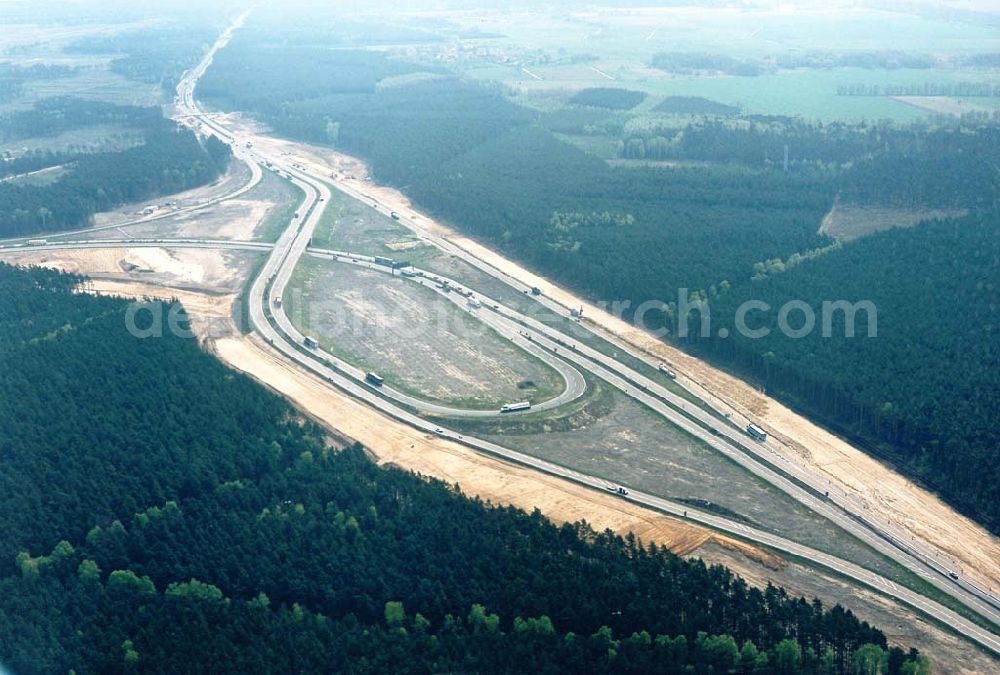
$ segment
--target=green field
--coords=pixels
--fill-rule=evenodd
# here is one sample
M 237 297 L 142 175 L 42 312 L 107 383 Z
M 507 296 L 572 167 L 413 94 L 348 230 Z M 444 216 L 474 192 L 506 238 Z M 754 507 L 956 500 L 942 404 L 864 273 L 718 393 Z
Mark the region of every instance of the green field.
M 790 115 L 827 121 L 892 119 L 903 122 L 927 117 L 927 112 L 881 97 L 837 97 L 837 85 L 971 81 L 997 82 L 996 70 L 815 68 L 780 69 L 754 77 L 719 76 L 715 73 L 673 74 L 650 67 L 650 59 L 659 52 L 697 52 L 768 61 L 785 56 L 817 52 L 900 52 L 958 57 L 970 54 L 995 52 L 1000 46 L 998 34 L 987 26 L 886 11 L 759 10 L 675 8 L 639 9 L 580 11 L 568 15 L 542 12 L 519 14 L 490 13 L 478 20 L 477 27 L 506 37 L 472 42 L 451 64 L 469 78 L 504 82 L 517 102 L 546 112 L 560 108 L 574 92 L 590 87 L 616 87 L 640 90 L 651 96 L 636 112 L 646 111 L 667 95 L 700 96 L 743 107 L 745 113 Z M 970 100 L 969 106 L 996 109 L 997 99 Z M 463 15 L 448 16 L 460 24 Z

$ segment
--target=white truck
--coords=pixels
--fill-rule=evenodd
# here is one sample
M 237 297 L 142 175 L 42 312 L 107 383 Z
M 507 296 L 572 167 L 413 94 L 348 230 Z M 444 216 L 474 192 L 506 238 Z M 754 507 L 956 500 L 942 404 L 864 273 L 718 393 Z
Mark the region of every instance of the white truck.
M 767 433 L 760 427 L 753 423 L 749 423 L 746 428 L 746 432 L 750 437 L 759 442 L 765 442 L 767 438 Z
M 670 369 L 665 363 L 660 363 L 658 366 L 658 370 L 662 372 L 667 375 L 671 379 L 676 379 L 677 376 L 675 372 Z

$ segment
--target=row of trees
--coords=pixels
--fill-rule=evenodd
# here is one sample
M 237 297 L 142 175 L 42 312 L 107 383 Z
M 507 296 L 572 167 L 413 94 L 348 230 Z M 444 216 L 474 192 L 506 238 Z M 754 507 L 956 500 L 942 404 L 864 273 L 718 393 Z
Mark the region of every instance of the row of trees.
M 890 50 L 851 51 L 799 51 L 763 57 L 732 57 L 727 55 L 695 52 L 664 52 L 655 54 L 650 61 L 651 66 L 673 73 L 684 74 L 701 71 L 716 71 L 738 76 L 755 76 L 781 69 L 820 69 L 843 68 L 878 69 L 923 69 L 955 67 L 990 67 L 996 63 L 996 55 L 989 53 L 970 55 L 956 60 L 925 53 Z M 954 92 L 967 91 L 968 83 L 962 83 L 956 88 L 939 89 L 946 85 L 934 84 L 931 89 L 924 85 L 900 85 L 887 87 L 886 90 L 915 91 L 943 91 Z M 909 95 L 966 95 L 958 93 Z
M 924 672 L 921 655 L 887 647 L 883 634 L 843 609 L 789 596 L 779 588 L 754 589 L 725 569 L 679 558 L 663 549 L 577 524 L 557 527 L 541 516 L 469 500 L 454 487 L 372 464 L 360 447 L 331 448 L 318 427 L 297 417 L 287 403 L 245 377 L 234 374 L 183 336 L 140 339 L 126 331 L 126 302 L 72 292 L 79 279 L 42 269 L 22 270 L 1 266 L 0 271 L 0 491 L 0 662 L 18 672 L 189 672 L 199 670 L 346 672 L 591 672 L 611 669 L 637 673 L 772 671 L 795 673 L 875 672 L 867 664 L 885 663 L 888 673 Z
M 647 96 L 644 92 L 617 88 L 590 88 L 579 91 L 568 102 L 573 105 L 602 108 L 614 110 L 630 110 L 643 101 Z
M 863 84 L 857 83 L 838 85 L 837 90 L 837 96 L 898 96 L 995 97 L 1000 96 L 1000 86 L 985 82 L 937 82 L 928 81 L 917 83 L 887 84 Z
M 706 98 L 694 96 L 667 96 L 653 108 L 655 112 L 683 115 L 706 115 L 729 116 L 737 115 L 740 111 L 739 107 L 725 104 Z

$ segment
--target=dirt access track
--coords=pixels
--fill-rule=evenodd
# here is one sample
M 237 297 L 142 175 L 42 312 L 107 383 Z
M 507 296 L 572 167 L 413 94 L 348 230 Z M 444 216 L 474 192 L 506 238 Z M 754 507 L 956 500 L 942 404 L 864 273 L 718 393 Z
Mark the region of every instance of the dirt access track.
M 342 183 L 373 198 L 389 208 L 412 217 L 427 231 L 446 239 L 486 263 L 529 286 L 538 286 L 550 298 L 567 308 L 583 307 L 587 325 L 599 333 L 626 344 L 654 359 L 668 362 L 678 374 L 678 382 L 723 412 L 731 413 L 734 422 L 742 426 L 752 420 L 772 434 L 773 447 L 788 460 L 860 499 L 874 517 L 903 529 L 916 543 L 925 542 L 949 558 L 945 562 L 992 591 L 1000 592 L 1000 540 L 971 520 L 954 511 L 936 495 L 920 487 L 837 436 L 829 432 L 742 381 L 671 346 L 448 227 L 416 211 L 406 196 L 394 189 L 366 180 L 371 174 L 369 168 L 359 159 L 327 149 L 266 136 L 260 126 L 231 115 L 225 123 L 237 129 L 238 137 L 253 137 L 254 143 L 287 156 L 317 175 L 328 176 L 336 183 Z

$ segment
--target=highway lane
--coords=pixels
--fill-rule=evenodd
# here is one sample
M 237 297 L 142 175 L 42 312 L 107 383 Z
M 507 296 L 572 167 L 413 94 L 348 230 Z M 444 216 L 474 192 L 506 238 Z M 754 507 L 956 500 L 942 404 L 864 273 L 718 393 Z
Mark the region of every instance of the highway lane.
M 729 426 L 718 427 L 720 421 L 701 408 L 671 392 L 660 384 L 630 370 L 618 361 L 582 344 L 571 342 L 569 337 L 550 326 L 526 316 L 484 295 L 479 294 L 483 307 L 476 311 L 479 319 L 510 339 L 520 338 L 551 351 L 605 381 L 748 470 L 782 490 L 807 507 L 851 533 L 880 553 L 895 558 L 897 562 L 943 591 L 953 594 L 954 584 L 910 556 L 899 556 L 900 542 L 893 542 L 855 520 L 822 492 L 822 485 L 814 493 L 803 489 L 780 470 L 784 467 L 772 468 L 778 461 L 762 462 L 751 451 L 757 443 Z M 462 289 L 462 285 L 455 281 L 428 271 L 414 268 L 422 276 L 410 277 L 415 283 L 430 277 L 448 281 L 449 288 Z M 1000 617 L 992 606 L 973 598 L 973 606 L 979 613 L 996 622 Z M 440 292 L 460 307 L 464 307 L 463 295 Z M 348 252 L 326 252 L 345 260 L 362 257 Z
M 256 161 L 246 161 L 235 147 L 233 153 L 236 159 L 243 161 L 250 168 L 251 174 L 249 180 L 238 188 L 227 193 L 210 198 L 203 202 L 121 222 L 70 230 L 56 232 L 44 235 L 51 239 L 62 239 L 66 237 L 138 225 L 150 224 L 166 218 L 183 215 L 201 210 L 223 202 L 233 200 L 247 193 L 258 185 L 263 177 L 263 169 Z M 1 244 L 22 243 L 39 237 L 39 235 L 21 237 L 14 237 L 0 240 Z
M 436 433 L 487 452 L 601 489 L 608 487 L 601 479 L 584 476 L 574 472 L 478 439 L 465 438 L 451 431 L 437 428 L 430 422 L 397 407 L 365 387 L 327 367 L 313 355 L 306 354 L 272 327 L 265 315 L 265 292 L 269 283 L 280 279 L 286 285 L 293 266 L 288 261 L 297 260 L 308 244 L 308 236 L 302 235 L 315 226 L 321 214 L 319 209 L 314 208 L 322 191 L 329 189 L 324 179 L 285 169 L 306 190 L 307 196 L 303 206 L 309 210 L 305 224 L 293 223 L 275 245 L 262 273 L 251 286 L 251 316 L 255 327 L 276 349 L 295 361 L 319 374 L 345 392 L 398 419 L 430 433 Z M 905 588 L 900 587 L 858 566 L 764 532 L 652 496 L 634 492 L 629 496 L 633 500 L 680 515 L 685 513 L 687 518 L 753 541 L 757 541 L 811 560 L 836 570 L 926 612 L 995 652 L 1000 654 L 1000 645 L 996 636 L 939 604 Z M 195 78 L 187 81 L 184 100 L 192 114 L 199 114 L 193 98 Z M 232 135 L 222 128 L 217 132 L 226 140 L 232 140 Z M 210 63 L 210 58 L 223 41 L 221 37 L 206 60 Z M 199 67 L 202 73 L 208 65 L 204 62 Z
M 0 254 L 16 252 L 27 253 L 38 251 L 118 248 L 170 248 L 244 250 L 265 252 L 271 250 L 273 245 L 268 243 L 238 240 L 208 239 L 183 239 L 162 238 L 158 239 L 108 239 L 60 241 L 37 245 L 15 244 L 0 244 Z
M 280 157 L 267 159 L 254 150 L 249 149 L 239 157 L 249 163 L 264 162 L 278 170 L 306 194 L 287 234 L 294 229 L 295 235 L 287 240 L 279 239 L 263 274 L 251 290 L 251 319 L 255 325 L 266 317 L 257 315 L 256 308 L 258 295 L 285 336 L 295 344 L 302 344 L 305 338 L 294 326 L 282 308 L 274 299 L 282 297 L 296 263 L 304 252 L 322 215 L 322 209 L 316 207 L 327 202 L 332 196 L 328 182 L 311 176 L 293 165 L 289 165 Z M 234 147 L 238 145 L 236 137 L 221 124 L 216 116 L 206 116 L 200 110 L 193 95 L 199 77 L 204 73 L 217 51 L 225 46 L 232 35 L 229 30 L 215 44 L 200 64 L 192 71 L 184 75 L 178 86 L 178 104 L 184 116 L 201 120 L 203 128 L 209 130 Z M 538 403 L 536 409 L 543 410 L 556 407 L 580 397 L 586 391 L 586 382 L 582 374 L 559 359 L 554 359 L 524 340 L 521 345 L 553 367 L 564 379 L 564 390 L 552 399 Z M 423 412 L 462 417 L 482 417 L 499 415 L 499 410 L 473 410 L 441 405 L 425 401 L 384 385 L 380 390 L 386 396 Z M 327 352 L 321 352 L 322 358 L 361 382 L 365 381 L 365 372 Z
M 558 373 L 564 381 L 563 390 L 556 396 L 540 402 L 533 402 L 531 412 L 554 409 L 580 398 L 586 392 L 587 386 L 585 378 L 578 370 L 526 338 L 501 333 L 504 337 L 508 337 L 515 345 L 537 357 Z M 377 388 L 383 395 L 401 404 L 422 412 L 442 416 L 469 418 L 482 418 L 495 417 L 501 414 L 497 408 L 485 409 L 469 409 L 432 403 L 418 397 L 411 396 L 388 385 L 383 385 Z M 296 343 L 302 344 L 305 336 L 296 329 L 281 307 L 276 306 L 275 299 L 280 296 L 276 291 L 270 300 L 272 313 L 277 319 L 284 333 Z M 339 370 L 361 382 L 365 381 L 366 372 L 318 347 L 312 350 Z M 382 273 L 393 274 L 390 268 L 374 264 L 374 259 L 370 256 L 346 254 L 341 261 Z M 331 260 L 341 259 L 337 252 L 312 249 L 312 255 Z M 460 309 L 476 316 L 465 297 L 457 296 L 464 302 L 456 302 Z M 524 414 L 520 412 L 512 412 L 507 415 Z
M 581 365 L 625 393 L 637 383 L 620 378 L 593 364 L 587 364 L 581 359 L 604 360 L 604 364 L 615 365 L 619 363 L 582 345 L 577 345 L 575 350 L 569 349 L 564 336 L 544 325 L 535 322 L 536 333 L 527 333 L 521 324 L 531 324 L 533 320 L 499 304 L 487 296 L 478 295 L 483 306 L 473 311 L 460 293 L 441 293 L 461 309 L 475 315 L 497 332 L 550 362 L 563 363 L 560 359 L 552 358 L 544 348 L 556 354 L 562 346 L 562 357 L 579 361 Z M 269 251 L 274 245 L 260 242 L 217 240 L 163 239 L 133 239 L 62 242 L 40 246 L 0 245 L 0 253 L 20 251 L 90 249 L 117 247 L 164 247 Z M 720 443 L 703 430 L 653 398 L 640 392 L 632 396 L 669 420 L 739 462 L 744 463 L 745 458 Z M 497 411 L 467 411 L 441 406 L 434 406 L 413 397 L 388 395 L 399 403 L 426 412 L 449 416 L 464 416 L 469 413 L 495 416 Z M 388 274 L 388 268 L 375 265 L 370 257 L 341 251 L 314 249 L 315 255 L 351 261 Z M 359 382 L 364 380 L 364 372 L 317 349 L 319 356 Z M 296 342 L 301 343 L 302 338 L 286 318 L 278 318 L 285 332 Z M 534 410 L 553 407 L 561 402 L 554 399 Z M 412 279 L 417 283 L 430 278 L 433 273 L 420 271 L 426 276 Z M 771 482 L 778 483 L 784 479 L 776 474 L 766 476 Z M 657 392 L 658 385 L 652 384 L 647 389 L 663 398 L 663 392 Z M 449 279 L 451 288 L 462 289 L 462 284 Z M 934 580 L 921 570 L 910 568 L 930 581 Z M 838 514 L 823 513 L 839 524 Z M 575 396 L 581 394 L 586 385 L 582 383 L 578 387 Z M 883 542 L 867 542 L 877 546 Z M 571 369 L 578 377 L 579 371 Z M 756 474 L 762 469 L 754 468 Z M 505 322 L 498 317 L 507 317 Z
M 815 494 L 830 493 L 829 504 L 835 505 L 848 517 L 837 520 L 856 533 L 866 529 L 890 545 L 890 549 L 879 548 L 896 560 L 928 580 L 933 579 L 935 585 L 1000 626 L 1000 599 L 963 577 L 954 580 L 950 575 L 954 570 L 946 556 L 925 542 L 917 542 L 891 523 L 874 520 L 864 501 L 856 495 L 840 490 L 815 476 L 804 467 L 790 461 L 766 444 L 751 443 L 742 431 L 638 373 L 616 359 L 590 349 L 589 356 L 640 386 L 653 392 L 679 409 L 710 427 L 745 453 L 755 456 L 761 462 L 780 465 L 781 471 L 810 487 Z M 457 257 L 522 293 L 532 291 L 529 286 L 513 278 L 403 214 L 397 213 L 394 219 L 408 228 L 427 243 L 450 255 Z M 359 200 L 390 218 L 394 211 L 342 180 L 334 180 L 332 185 L 345 194 Z M 580 328 L 620 348 L 629 355 L 656 368 L 656 362 L 621 340 L 589 327 L 577 324 Z M 532 298 L 551 311 L 571 320 L 570 310 L 543 295 Z M 534 330 L 551 330 L 541 322 L 528 319 Z M 560 339 L 581 348 L 586 348 L 577 340 L 567 336 Z

